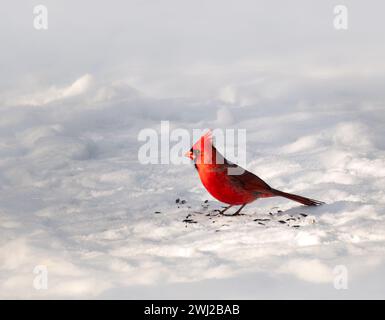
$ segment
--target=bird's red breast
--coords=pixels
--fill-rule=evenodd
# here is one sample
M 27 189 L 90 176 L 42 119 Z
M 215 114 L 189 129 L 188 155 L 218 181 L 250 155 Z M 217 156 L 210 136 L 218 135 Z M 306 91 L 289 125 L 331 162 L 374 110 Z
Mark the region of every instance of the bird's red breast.
M 230 180 L 227 173 L 227 169 L 222 165 L 197 165 L 197 169 L 202 183 L 210 194 L 218 200 L 225 203 L 229 204 L 234 205 L 249 203 L 253 201 L 258 197 L 258 193 L 249 192 L 244 190 L 240 188 Z

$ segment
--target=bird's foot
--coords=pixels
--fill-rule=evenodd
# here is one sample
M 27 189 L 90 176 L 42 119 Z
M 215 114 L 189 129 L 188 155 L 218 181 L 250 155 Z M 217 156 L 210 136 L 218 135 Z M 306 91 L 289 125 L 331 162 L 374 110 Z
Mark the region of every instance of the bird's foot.
M 246 214 L 236 212 L 233 214 L 227 216 L 242 216 Z
M 245 215 L 240 213 L 243 208 L 244 208 L 246 204 L 243 204 L 235 213 L 230 216 L 238 216 Z
M 231 206 L 231 205 L 227 207 L 226 207 L 222 210 L 217 210 L 219 215 L 226 215 L 224 213 L 233 206 Z
M 227 214 L 221 213 L 221 215 L 230 217 L 233 216 L 242 216 L 246 214 L 240 213 L 238 211 L 232 214 Z
M 226 217 L 238 215 L 240 214 L 227 214 L 223 212 L 219 212 L 219 215 L 224 216 L 228 216 Z

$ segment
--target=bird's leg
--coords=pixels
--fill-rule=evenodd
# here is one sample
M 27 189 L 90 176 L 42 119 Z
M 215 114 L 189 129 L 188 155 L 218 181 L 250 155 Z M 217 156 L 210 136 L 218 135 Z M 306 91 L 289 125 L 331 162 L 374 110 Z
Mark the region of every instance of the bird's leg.
M 224 213 L 225 212 L 233 206 L 231 205 L 229 205 L 229 206 L 220 211 L 219 210 L 219 214 L 223 215 Z
M 240 211 L 247 205 L 245 204 L 244 204 L 233 214 L 232 215 L 232 216 L 236 216 L 240 215 Z

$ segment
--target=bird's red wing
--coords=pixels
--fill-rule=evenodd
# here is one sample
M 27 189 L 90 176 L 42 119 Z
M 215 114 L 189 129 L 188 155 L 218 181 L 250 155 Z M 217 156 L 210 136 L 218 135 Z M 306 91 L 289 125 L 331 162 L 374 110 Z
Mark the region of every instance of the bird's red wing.
M 240 187 L 246 191 L 252 192 L 265 193 L 272 189 L 271 188 L 266 182 L 265 182 L 257 176 L 251 172 L 247 171 L 247 170 L 242 168 L 237 165 L 233 164 L 228 164 L 228 168 L 238 168 L 238 170 L 242 170 L 242 173 L 237 175 L 232 175 L 228 174 L 228 176 L 231 182 Z

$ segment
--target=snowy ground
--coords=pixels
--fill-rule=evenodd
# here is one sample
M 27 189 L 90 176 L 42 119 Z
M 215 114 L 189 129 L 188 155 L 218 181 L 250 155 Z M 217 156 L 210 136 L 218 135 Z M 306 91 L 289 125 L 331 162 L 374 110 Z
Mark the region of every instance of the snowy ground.
M 193 52 L 196 61 L 163 62 L 148 56 L 134 63 L 120 53 L 115 56 L 124 62 L 121 70 L 116 72 L 118 65 L 98 65 L 107 58 L 92 60 L 85 73 L 79 66 L 83 60 L 66 62 L 77 70 L 67 71 L 55 63 L 52 71 L 25 73 L 15 66 L 10 79 L 2 79 L 0 131 L 0 298 L 37 298 L 368 298 L 384 298 L 385 244 L 385 91 L 385 66 L 381 59 L 384 48 L 360 29 L 353 29 L 353 35 L 368 41 L 364 50 L 351 34 L 338 46 L 326 51 L 325 43 L 342 41 L 333 30 L 326 29 L 330 39 L 314 38 L 325 42 L 316 50 L 310 44 L 300 58 L 293 50 L 283 56 L 280 48 L 270 47 L 275 56 L 267 57 L 266 52 L 253 56 L 239 44 L 249 54 L 238 61 L 230 57 L 203 63 L 204 52 Z M 144 165 L 138 162 L 138 132 L 144 128 L 159 129 L 161 120 L 169 120 L 173 128 L 247 128 L 247 168 L 266 180 L 273 187 L 324 201 L 325 205 L 311 209 L 281 198 L 260 200 L 245 208 L 243 217 L 216 216 L 214 210 L 222 206 L 202 188 L 193 165 Z M 46 265 L 48 270 L 48 290 L 34 290 L 35 265 Z M 340 264 L 348 271 L 348 289 L 339 291 L 334 288 L 334 268 Z M 271 34 L 277 36 L 294 21 L 289 20 Z M 348 56 L 344 47 L 355 48 L 355 57 Z M 55 82 L 55 76 L 66 73 L 65 79 Z M 160 63 L 166 64 L 164 68 L 150 69 Z M 305 30 L 304 39 L 314 39 Z M 159 43 L 143 46 L 156 49 Z M 244 32 L 244 25 L 233 32 Z M 174 32 L 167 28 L 163 32 L 167 35 Z M 91 49 L 97 47 L 91 38 Z M 53 55 L 62 56 L 51 48 Z M 187 200 L 182 205 L 176 199 Z M 91 63 L 99 66 L 93 71 Z

